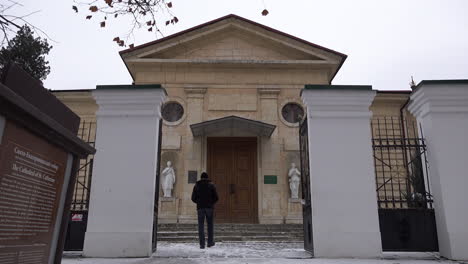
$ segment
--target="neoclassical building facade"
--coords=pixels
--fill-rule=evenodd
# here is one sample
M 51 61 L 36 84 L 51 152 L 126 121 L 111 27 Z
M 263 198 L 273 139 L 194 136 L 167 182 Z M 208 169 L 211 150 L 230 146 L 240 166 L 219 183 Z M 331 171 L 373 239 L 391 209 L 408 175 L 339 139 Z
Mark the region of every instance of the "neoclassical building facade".
M 468 218 L 463 202 L 466 198 L 467 142 L 468 80 L 443 80 L 423 81 L 411 91 L 376 91 L 369 85 L 332 85 L 333 79 L 346 59 L 346 55 L 309 42 L 235 15 L 229 15 L 167 37 L 119 52 L 133 79 L 130 85 L 98 85 L 95 89 L 52 92 L 82 118 L 79 136 L 97 148 L 96 154 L 82 161 L 73 198 L 69 237 L 79 241 L 85 256 L 104 257 L 148 257 L 156 250 L 157 223 L 196 223 L 196 207 L 190 199 L 193 187 L 202 172 L 207 172 L 217 188 L 220 198 L 215 210 L 215 220 L 219 223 L 275 224 L 304 223 L 304 248 L 318 257 L 380 257 L 383 251 L 440 251 L 441 255 L 454 259 L 466 259 L 467 232 L 464 224 Z
M 160 162 L 162 171 L 171 161 L 175 176 L 171 197 L 165 197 L 160 190 L 159 209 L 159 223 L 196 223 L 196 211 L 190 197 L 195 182 L 203 171 L 207 171 L 219 190 L 220 196 L 217 212 L 218 222 L 275 224 L 286 223 L 302 223 L 302 210 L 301 199 L 292 198 L 289 172 L 293 163 L 300 169 L 299 135 L 299 125 L 306 113 L 300 94 L 305 84 L 330 84 L 345 60 L 345 55 L 234 15 L 230 15 L 153 42 L 119 52 L 135 83 L 141 86 L 159 84 L 167 91 L 167 97 L 162 109 L 162 142 Z M 55 91 L 54 94 L 83 118 L 81 137 L 94 143 L 97 105 L 90 89 L 69 91 Z M 378 92 L 370 108 L 374 116 L 399 116 L 403 114 L 400 110 L 409 98 L 409 92 L 402 91 L 388 92 Z M 76 191 L 86 200 L 86 193 L 78 187 Z M 97 87 L 109 88 L 113 86 L 102 85 Z M 299 185 L 299 198 L 301 198 L 301 189 Z

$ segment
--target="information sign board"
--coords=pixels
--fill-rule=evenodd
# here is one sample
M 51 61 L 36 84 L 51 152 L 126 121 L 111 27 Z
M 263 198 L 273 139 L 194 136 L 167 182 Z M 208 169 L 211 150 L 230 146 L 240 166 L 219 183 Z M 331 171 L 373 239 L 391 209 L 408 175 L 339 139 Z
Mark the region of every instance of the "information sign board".
M 63 187 L 68 155 L 64 150 L 53 145 L 41 138 L 7 120 L 0 146 L 0 194 L 0 242 L 0 263 L 5 264 L 28 263 L 49 263 L 50 253 L 54 253 L 52 242 L 57 223 L 57 218 Z

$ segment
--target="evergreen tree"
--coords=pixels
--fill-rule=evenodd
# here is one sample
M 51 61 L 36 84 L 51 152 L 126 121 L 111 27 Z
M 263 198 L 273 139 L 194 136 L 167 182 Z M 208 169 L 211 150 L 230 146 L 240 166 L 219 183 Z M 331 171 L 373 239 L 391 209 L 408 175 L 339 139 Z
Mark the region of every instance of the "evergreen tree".
M 35 38 L 31 29 L 27 25 L 23 25 L 19 30 L 14 38 L 9 41 L 8 45 L 0 50 L 0 71 L 3 72 L 3 69 L 7 66 L 9 62 L 13 62 L 21 67 L 33 77 L 40 80 L 45 80 L 50 71 L 49 63 L 44 56 L 48 54 L 52 47 L 48 44 L 46 39 L 42 39 L 39 37 Z

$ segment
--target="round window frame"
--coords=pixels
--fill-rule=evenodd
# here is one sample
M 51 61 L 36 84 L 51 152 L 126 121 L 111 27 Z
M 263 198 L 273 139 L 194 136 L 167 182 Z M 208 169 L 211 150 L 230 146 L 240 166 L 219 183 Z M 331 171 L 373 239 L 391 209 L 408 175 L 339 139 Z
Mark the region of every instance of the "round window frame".
M 183 99 L 176 97 L 171 97 L 166 100 L 161 108 L 161 119 L 163 120 L 163 124 L 169 126 L 176 126 L 181 124 L 185 120 L 187 113 L 185 101 Z M 162 115 L 162 110 L 165 105 L 169 104 L 170 103 L 177 103 L 181 105 L 183 109 L 183 114 L 181 118 L 179 120 L 172 122 L 165 120 Z
M 289 127 L 299 127 L 301 123 L 304 119 L 306 115 L 306 110 L 303 104 L 297 99 L 287 99 L 282 102 L 280 107 L 278 109 L 278 114 L 282 123 Z M 290 103 L 299 105 L 303 110 L 304 114 L 304 115 L 300 121 L 295 123 L 292 123 L 284 119 L 282 112 L 284 107 L 288 104 L 290 104 Z

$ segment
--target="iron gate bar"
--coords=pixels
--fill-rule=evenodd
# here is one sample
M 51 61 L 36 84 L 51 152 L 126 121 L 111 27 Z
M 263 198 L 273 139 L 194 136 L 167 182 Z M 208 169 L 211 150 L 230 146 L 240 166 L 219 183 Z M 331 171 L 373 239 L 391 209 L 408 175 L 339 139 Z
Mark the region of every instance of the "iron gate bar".
M 65 244 L 65 250 L 74 251 L 80 251 L 83 249 L 84 235 L 86 231 L 88 216 L 89 201 L 90 195 L 93 169 L 94 155 L 90 155 L 85 159 L 80 159 L 80 167 L 77 171 L 77 175 L 75 183 L 71 206 L 71 211 Z M 96 122 L 92 121 L 82 120 L 78 131 L 78 135 L 81 139 L 94 147 L 95 146 L 96 126 Z M 75 222 L 72 215 L 81 215 L 82 218 Z
M 382 246 L 384 251 L 437 251 L 438 247 L 433 204 L 433 198 L 430 192 L 430 184 L 428 176 L 427 147 L 422 132 L 418 130 L 416 120 L 382 116 L 383 117 L 373 117 L 371 121 L 373 155 L 374 159 L 374 169 L 376 177 L 376 190 L 378 206 L 380 231 L 382 236 Z
M 159 195 L 160 185 L 161 163 L 162 141 L 162 136 L 163 124 L 162 117 L 159 121 L 158 147 L 157 154 L 157 162 L 156 175 L 155 192 L 153 214 L 153 219 L 152 242 L 152 251 L 155 252 L 157 248 L 158 228 L 158 224 L 159 202 Z
M 300 125 L 299 132 L 300 153 L 301 173 L 301 178 L 302 198 L 303 202 L 302 206 L 303 212 L 303 220 L 304 242 L 304 249 L 309 252 L 313 255 L 313 240 L 312 217 L 310 179 L 309 155 L 308 128 L 308 120 L 306 116 Z
M 422 190 L 424 184 L 428 188 L 427 171 L 427 163 L 425 155 L 427 151 L 424 139 L 419 137 L 416 133 L 417 129 L 414 121 L 402 120 L 398 117 L 374 117 L 371 122 L 372 136 L 373 134 L 372 142 L 374 151 L 374 155 L 376 179 L 376 190 L 378 194 L 379 208 L 399 208 L 414 207 L 408 203 L 409 194 L 423 195 L 428 202 L 431 203 L 429 187 L 427 192 Z M 418 174 L 423 179 L 415 179 Z M 401 128 L 401 123 L 407 126 Z M 405 135 L 411 136 L 405 139 Z M 430 203 L 428 207 L 433 207 Z M 423 163 L 423 168 L 420 167 Z
M 93 172 L 94 158 L 90 160 L 89 169 L 88 182 L 89 184 L 87 189 L 86 187 L 87 193 L 88 200 L 87 198 L 86 202 L 86 208 L 89 208 L 90 197 L 91 189 L 91 185 Z
M 86 163 L 82 166 L 79 168 L 78 168 L 77 172 L 83 169 L 89 165 L 90 163 L 91 165 L 92 160 L 90 160 L 90 161 Z M 83 186 L 83 188 L 89 189 L 88 188 L 85 184 L 84 184 L 80 182 L 76 182 Z
M 80 164 L 81 166 L 77 173 L 77 176 L 75 184 L 73 198 L 71 206 L 72 211 L 88 211 L 91 177 L 94 155 L 90 155 L 85 159 L 81 159 Z M 83 120 L 80 124 L 80 128 L 78 132 L 78 136 L 84 141 L 93 146 L 95 146 L 96 126 L 96 121 L 91 121 Z

